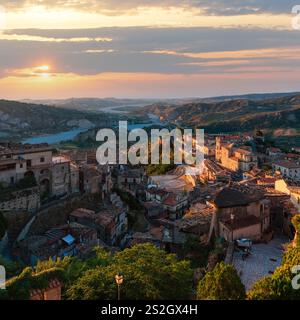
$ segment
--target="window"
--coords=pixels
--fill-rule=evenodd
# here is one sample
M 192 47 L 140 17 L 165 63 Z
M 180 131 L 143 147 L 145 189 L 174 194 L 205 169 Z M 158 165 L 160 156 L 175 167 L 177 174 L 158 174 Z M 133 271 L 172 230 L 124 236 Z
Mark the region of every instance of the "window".
M 14 184 L 14 177 L 10 177 L 10 183 L 13 184 Z
M 20 164 L 20 168 L 23 168 L 23 164 Z
M 41 163 L 45 162 L 45 158 L 43 157 L 41 157 L 40 160 Z

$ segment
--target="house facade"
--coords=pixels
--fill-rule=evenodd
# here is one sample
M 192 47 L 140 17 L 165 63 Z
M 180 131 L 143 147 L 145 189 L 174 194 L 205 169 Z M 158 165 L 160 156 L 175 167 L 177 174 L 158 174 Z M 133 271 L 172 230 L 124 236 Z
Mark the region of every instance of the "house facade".
M 258 162 L 257 156 L 252 152 L 250 148 L 246 147 L 238 147 L 232 142 L 223 142 L 222 137 L 216 137 L 216 160 L 220 162 L 223 167 L 232 171 L 236 171 L 240 170 L 244 172 L 248 171 L 257 166 Z
M 270 229 L 270 212 L 269 201 L 264 196 L 264 194 L 259 192 L 254 189 L 251 190 L 237 185 L 238 186 L 226 187 L 220 190 L 216 195 L 212 203 L 216 210 L 216 219 L 214 219 L 214 226 L 216 235 L 224 238 L 228 241 L 232 241 L 241 238 L 248 238 L 256 241 L 261 240 L 263 236 Z
M 300 181 L 300 165 L 298 162 L 287 160 L 279 160 L 281 161 L 277 161 L 272 164 L 273 170 L 276 171 L 281 174 L 284 178 L 288 178 L 292 180 L 299 181 Z

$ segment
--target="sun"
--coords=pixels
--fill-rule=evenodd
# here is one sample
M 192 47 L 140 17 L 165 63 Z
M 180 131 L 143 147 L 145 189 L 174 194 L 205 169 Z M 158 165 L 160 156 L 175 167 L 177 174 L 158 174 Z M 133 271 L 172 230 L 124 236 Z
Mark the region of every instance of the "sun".
M 37 70 L 40 71 L 49 71 L 50 69 L 51 68 L 47 65 L 44 65 L 36 67 Z
M 44 78 L 49 78 L 50 76 L 49 70 L 50 72 L 50 66 L 48 65 L 40 65 L 42 66 L 38 66 L 34 68 L 34 72 L 40 76 Z

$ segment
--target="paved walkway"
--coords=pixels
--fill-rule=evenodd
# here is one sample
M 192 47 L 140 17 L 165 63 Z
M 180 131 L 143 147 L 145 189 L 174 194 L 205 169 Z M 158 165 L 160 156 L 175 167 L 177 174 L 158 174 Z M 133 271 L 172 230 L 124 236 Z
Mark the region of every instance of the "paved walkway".
M 233 259 L 233 264 L 237 270 L 246 289 L 248 291 L 255 282 L 262 277 L 269 275 L 272 272 L 281 264 L 283 253 L 282 245 L 288 242 L 288 238 L 281 236 L 283 237 L 276 237 L 267 244 L 253 244 L 252 249 L 251 255 L 244 260 L 242 258 L 242 252 L 234 252 Z

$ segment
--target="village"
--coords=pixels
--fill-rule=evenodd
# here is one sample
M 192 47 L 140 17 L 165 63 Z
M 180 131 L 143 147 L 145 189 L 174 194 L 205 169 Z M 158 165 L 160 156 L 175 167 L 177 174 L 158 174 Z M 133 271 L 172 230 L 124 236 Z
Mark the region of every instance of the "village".
M 10 224 L 0 243 L 0 253 L 9 258 L 33 266 L 44 260 L 78 256 L 82 259 L 90 257 L 95 247 L 99 246 L 111 252 L 116 252 L 140 243 L 151 243 L 169 253 L 175 253 L 178 257 L 190 260 L 198 278 L 208 270 L 212 270 L 218 262 L 224 261 L 235 266 L 247 289 L 258 279 L 273 272 L 280 264 L 285 244 L 294 238 L 295 231 L 290 220 L 300 211 L 300 150 L 292 150 L 288 153 L 265 143 L 263 134 L 258 133 L 252 136 L 247 134 L 235 135 L 205 134 L 203 171 L 197 176 L 185 175 L 184 165 L 176 166 L 171 170 L 162 174 L 148 174 L 146 166 L 138 165 L 98 165 L 95 149 L 58 150 L 47 144 L 30 145 L 26 144 L 3 143 L 0 147 L 0 210 Z M 250 241 L 252 251 L 238 250 L 237 241 Z

